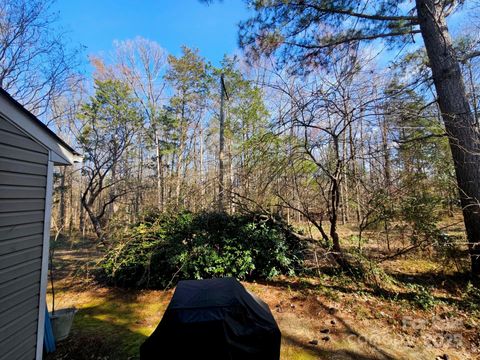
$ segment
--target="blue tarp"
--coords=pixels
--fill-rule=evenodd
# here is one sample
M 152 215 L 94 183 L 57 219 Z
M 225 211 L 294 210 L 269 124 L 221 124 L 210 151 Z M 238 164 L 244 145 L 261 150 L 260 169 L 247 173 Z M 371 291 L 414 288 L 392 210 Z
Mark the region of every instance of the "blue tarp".
M 46 352 L 49 353 L 53 352 L 56 350 L 55 345 L 55 341 L 53 333 L 52 327 L 48 310 L 47 306 L 45 309 L 45 315 L 44 336 L 44 347 Z

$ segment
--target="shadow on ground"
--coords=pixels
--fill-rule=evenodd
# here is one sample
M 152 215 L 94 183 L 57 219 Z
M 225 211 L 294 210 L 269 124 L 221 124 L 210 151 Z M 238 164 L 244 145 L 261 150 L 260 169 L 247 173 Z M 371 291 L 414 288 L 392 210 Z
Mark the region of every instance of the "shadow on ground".
M 141 291 L 131 291 L 120 289 L 111 288 L 93 290 L 91 294 L 81 300 L 86 303 L 82 303 L 75 317 L 71 333 L 68 339 L 59 343 L 56 353 L 48 355 L 45 360 L 58 360 L 62 359 L 83 360 L 133 360 L 139 358 L 139 347 L 153 330 L 160 319 L 169 297 L 165 292 L 159 296 L 155 293 L 147 300 Z
M 130 330 L 125 326 L 113 324 L 107 320 L 101 320 L 96 318 L 97 314 L 101 316 L 105 313 L 100 307 L 92 307 L 79 310 L 76 316 L 69 338 L 58 343 L 56 352 L 45 357 L 46 360 L 61 360 L 65 359 L 78 360 L 131 360 L 139 358 L 139 346 L 148 338 L 144 335 Z
M 398 292 L 379 287 L 373 288 L 363 287 L 360 289 L 355 285 L 351 287 L 335 284 L 326 283 L 316 284 L 309 282 L 296 282 L 285 280 L 275 280 L 273 281 L 258 281 L 262 284 L 287 289 L 295 290 L 300 292 L 308 290 L 317 291 L 324 289 L 332 290 L 347 294 L 355 294 L 361 291 L 362 293 L 388 300 L 401 301 L 406 301 L 415 307 L 419 306 L 417 299 L 418 291 L 411 290 Z M 469 281 L 471 281 L 468 275 L 463 274 L 449 275 L 441 275 L 428 273 L 411 275 L 397 274 L 391 274 L 392 278 L 400 285 L 404 287 L 411 285 L 419 285 L 428 289 L 431 286 L 441 284 L 440 288 L 454 294 L 466 288 Z M 432 298 L 434 301 L 456 306 L 459 308 L 464 308 L 468 305 L 465 300 L 458 297 L 450 297 L 432 294 Z
M 293 337 L 287 335 L 283 335 L 283 341 L 287 344 L 296 348 L 301 348 L 305 352 L 311 355 L 316 359 L 343 360 L 377 360 L 381 359 L 390 360 L 395 360 L 397 359 L 389 356 L 383 356 L 379 354 L 379 356 L 372 356 L 363 354 L 353 350 L 340 349 L 340 350 L 329 349 L 320 347 L 315 347 L 307 345 L 303 342 Z

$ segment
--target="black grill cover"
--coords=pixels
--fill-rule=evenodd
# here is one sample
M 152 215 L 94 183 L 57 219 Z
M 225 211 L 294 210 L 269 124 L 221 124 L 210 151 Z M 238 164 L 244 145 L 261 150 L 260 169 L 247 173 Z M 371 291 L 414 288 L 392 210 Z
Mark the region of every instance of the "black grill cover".
M 217 279 L 180 281 L 161 321 L 156 329 L 148 339 L 140 346 L 140 360 L 198 359 L 219 360 L 278 360 L 280 356 L 280 349 L 281 333 L 267 305 L 257 297 L 249 292 L 235 278 L 221 278 Z

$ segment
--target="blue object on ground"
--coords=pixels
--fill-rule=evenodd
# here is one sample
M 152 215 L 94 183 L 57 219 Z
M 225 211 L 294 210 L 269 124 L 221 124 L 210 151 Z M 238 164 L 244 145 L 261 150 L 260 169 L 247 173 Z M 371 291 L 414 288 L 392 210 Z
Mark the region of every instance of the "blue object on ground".
M 53 333 L 52 327 L 48 310 L 47 306 L 45 309 L 45 321 L 44 330 L 44 347 L 47 353 L 51 353 L 55 351 L 56 350 L 55 343 L 55 339 Z

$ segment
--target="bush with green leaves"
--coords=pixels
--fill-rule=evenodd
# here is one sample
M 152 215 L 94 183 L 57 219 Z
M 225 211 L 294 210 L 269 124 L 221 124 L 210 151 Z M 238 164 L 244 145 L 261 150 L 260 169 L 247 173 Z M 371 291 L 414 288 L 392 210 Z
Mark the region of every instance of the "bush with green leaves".
M 231 276 L 241 279 L 253 279 L 257 278 L 268 279 L 281 274 L 292 275 L 302 269 L 304 245 L 292 232 L 291 228 L 273 218 L 256 215 L 229 215 L 222 213 L 206 213 L 194 214 L 185 212 L 174 215 L 150 214 L 141 222 L 118 234 L 117 245 L 108 250 L 101 264 L 102 276 L 107 282 L 119 286 L 134 287 L 163 288 L 181 279 L 198 279 Z
M 401 219 L 410 225 L 412 230 L 411 239 L 412 244 L 417 244 L 422 241 L 428 239 L 431 244 L 442 234 L 437 227 L 437 223 L 439 219 L 438 209 L 441 200 L 438 196 L 434 196 L 427 193 L 421 193 L 407 197 L 402 204 L 401 209 Z
M 417 307 L 424 310 L 429 310 L 433 308 L 437 305 L 438 301 L 433 294 L 431 288 L 427 288 L 421 285 L 417 284 L 407 284 L 408 288 L 412 291 L 413 296 L 411 302 Z
M 472 312 L 476 312 L 479 316 L 480 314 L 480 287 L 476 286 L 470 282 L 468 282 L 467 286 L 463 292 L 462 297 L 463 302 L 462 307 L 467 310 Z

